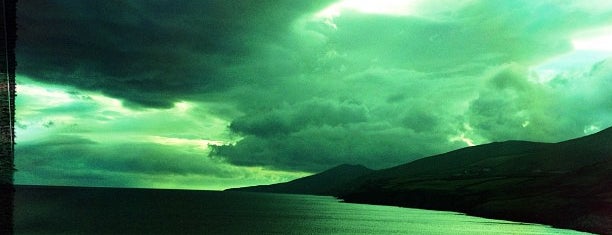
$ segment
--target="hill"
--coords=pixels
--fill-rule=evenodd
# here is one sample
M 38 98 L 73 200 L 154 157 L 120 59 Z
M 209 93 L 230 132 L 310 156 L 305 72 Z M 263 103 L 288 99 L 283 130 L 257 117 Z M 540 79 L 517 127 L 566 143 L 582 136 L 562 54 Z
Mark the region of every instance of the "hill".
M 492 176 L 547 174 L 556 174 L 568 172 L 598 162 L 610 159 L 612 150 L 612 127 L 592 135 L 552 144 L 522 141 L 512 141 L 498 142 L 465 148 L 434 156 L 421 159 L 405 164 L 380 171 L 375 178 L 390 178 L 397 177 L 424 178 L 455 177 Z
M 517 141 L 501 142 L 466 148 L 422 159 L 380 171 L 358 179 L 354 190 L 338 196 L 348 202 L 391 205 L 429 209 L 458 211 L 486 217 L 547 224 L 561 227 L 606 234 L 612 234 L 612 127 L 598 133 L 580 138 L 552 144 Z
M 374 171 L 361 165 L 355 165 L 343 164 L 320 173 L 283 183 L 268 185 L 263 185 L 240 188 L 236 188 L 228 189 L 228 191 L 238 191 L 261 192 L 279 193 L 300 194 L 327 195 L 337 195 L 348 192 L 352 189 L 347 186 L 356 179 Z

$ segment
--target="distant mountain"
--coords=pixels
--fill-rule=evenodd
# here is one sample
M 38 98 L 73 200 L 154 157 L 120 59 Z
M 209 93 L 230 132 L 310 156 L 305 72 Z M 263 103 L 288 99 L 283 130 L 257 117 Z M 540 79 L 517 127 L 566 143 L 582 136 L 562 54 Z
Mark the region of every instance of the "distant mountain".
M 273 193 L 305 194 L 324 195 L 338 195 L 352 190 L 352 188 L 348 187 L 349 183 L 360 177 L 372 172 L 374 171 L 361 165 L 355 165 L 343 164 L 320 173 L 283 183 L 268 185 L 253 186 L 249 187 L 228 189 L 230 191 L 268 192 Z

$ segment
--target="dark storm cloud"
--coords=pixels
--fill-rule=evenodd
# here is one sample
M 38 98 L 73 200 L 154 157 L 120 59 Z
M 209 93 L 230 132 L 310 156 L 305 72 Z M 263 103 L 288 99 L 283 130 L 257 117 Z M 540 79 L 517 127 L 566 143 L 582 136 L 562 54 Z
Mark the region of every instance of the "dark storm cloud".
M 98 91 L 139 105 L 153 107 L 170 107 L 172 103 L 193 93 L 206 92 L 225 88 L 239 81 L 222 69 L 251 59 L 252 54 L 264 42 L 276 39 L 289 29 L 290 23 L 304 13 L 320 8 L 322 1 L 245 1 L 230 3 L 226 1 L 184 1 L 179 3 L 172 1 L 54 1 L 36 0 L 20 2 L 18 7 L 19 29 L 19 45 L 18 50 L 19 72 L 44 82 L 65 84 L 88 90 Z
M 346 101 L 341 103 L 336 103 L 331 100 L 314 99 L 304 102 L 291 105 L 287 104 L 283 105 L 277 109 L 238 118 L 231 123 L 230 129 L 235 132 L 248 135 L 263 136 L 289 134 L 310 126 L 314 127 L 347 125 L 353 123 L 366 122 L 368 118 L 367 108 L 361 104 Z
M 261 165 L 274 169 L 279 169 L 316 172 L 343 163 L 358 163 L 378 168 L 386 167 L 423 156 L 424 154 L 439 151 L 440 147 L 435 144 L 441 142 L 457 148 L 460 144 L 447 143 L 447 135 L 440 135 L 436 130 L 439 126 L 433 118 L 433 114 L 417 108 L 407 110 L 408 115 L 396 117 L 374 117 L 365 105 L 356 102 L 313 99 L 292 106 L 286 105 L 264 113 L 244 116 L 233 121 L 229 128 L 246 136 L 234 145 L 213 146 L 213 156 L 222 156 L 231 163 L 246 166 Z M 379 115 L 381 111 L 375 111 L 374 115 Z

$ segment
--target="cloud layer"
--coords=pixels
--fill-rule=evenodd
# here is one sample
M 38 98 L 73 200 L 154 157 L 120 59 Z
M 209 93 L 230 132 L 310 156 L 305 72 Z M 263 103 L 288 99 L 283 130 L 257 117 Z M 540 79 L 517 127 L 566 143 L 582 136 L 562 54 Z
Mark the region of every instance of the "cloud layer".
M 580 17 L 590 13 L 577 6 L 570 8 L 553 1 L 543 2 L 471 1 L 445 16 L 367 14 L 348 10 L 321 23 L 317 20 L 301 22 L 302 30 L 291 33 L 317 33 L 324 43 L 312 50 L 320 55 L 306 73 L 298 69 L 293 76 L 280 81 L 284 90 L 266 89 L 266 94 L 247 92 L 249 100 L 261 100 L 257 95 L 264 95 L 267 106 L 257 108 L 243 107 L 248 113 L 233 120 L 229 129 L 246 137 L 234 145 L 215 147 L 215 154 L 226 157 L 232 163 L 242 165 L 262 165 L 275 168 L 317 171 L 343 162 L 357 162 L 373 167 L 386 167 L 467 145 L 512 139 L 543 141 L 557 141 L 582 135 L 589 129 L 609 126 L 610 106 L 601 101 L 611 99 L 605 85 L 609 82 L 610 73 L 582 73 L 558 66 L 554 71 L 556 78 L 545 83 L 538 82 L 540 64 L 556 56 L 571 53 L 573 36 L 585 27 L 596 28 L 610 23 L 610 13 Z M 591 71 L 594 63 L 609 63 L 585 56 L 592 63 L 579 69 Z
M 245 183 L 243 172 L 259 171 L 262 177 L 248 182 L 263 183 L 321 170 L 343 163 L 360 163 L 375 168 L 388 167 L 426 156 L 470 145 L 511 139 L 558 141 L 587 134 L 612 125 L 611 52 L 599 43 L 583 44 L 608 35 L 612 24 L 612 5 L 601 2 L 561 1 L 493 1 L 487 0 L 398 2 L 378 0 L 376 5 L 359 5 L 368 1 L 190 1 L 179 3 L 169 1 L 110 1 L 62 2 L 37 0 L 19 3 L 18 71 L 24 89 L 36 90 L 54 83 L 62 91 L 48 93 L 48 100 L 27 93 L 20 98 L 18 149 L 23 156 L 22 169 L 34 166 L 37 156 L 64 156 L 47 164 L 50 179 L 61 177 L 59 172 L 78 172 L 60 164 L 72 156 L 82 173 L 87 169 L 125 174 L 197 176 L 213 181 L 216 185 Z M 53 143 L 51 135 L 68 136 L 65 144 Z M 25 170 L 30 180 L 45 178 L 38 173 Z M 193 149 L 193 143 L 213 143 L 208 147 Z M 114 173 L 108 179 L 126 178 Z

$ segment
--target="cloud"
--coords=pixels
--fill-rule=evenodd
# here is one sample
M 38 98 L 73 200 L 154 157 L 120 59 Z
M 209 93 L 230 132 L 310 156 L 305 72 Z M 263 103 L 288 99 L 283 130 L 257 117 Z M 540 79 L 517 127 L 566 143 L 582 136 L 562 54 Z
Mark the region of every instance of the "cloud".
M 232 165 L 221 159 L 211 159 L 206 157 L 210 151 L 208 144 L 216 145 L 234 141 L 226 127 L 229 123 L 224 116 L 232 114 L 224 104 L 180 102 L 171 109 L 132 109 L 122 106 L 118 100 L 93 92 L 80 90 L 61 85 L 40 83 L 18 75 L 18 95 L 16 102 L 19 108 L 16 118 L 20 124 L 16 128 L 16 180 L 17 184 L 129 187 L 208 189 L 216 190 L 254 184 L 267 184 L 294 179 L 305 175 L 302 171 L 287 172 L 270 170 L 259 167 L 241 167 Z M 48 128 L 44 128 L 50 123 L 55 123 Z
M 306 12 L 317 8 L 323 1 L 311 1 L 300 3 L 292 1 L 277 2 L 257 1 L 229 4 L 224 1 L 190 1 L 177 4 L 171 1 L 132 1 L 128 2 L 116 1 L 60 2 L 39 0 L 35 1 L 20 2 L 18 14 L 20 31 L 17 53 L 20 63 L 18 72 L 41 81 L 74 86 L 81 89 L 101 92 L 132 104 L 149 107 L 171 107 L 173 103 L 189 95 L 223 89 L 237 82 L 225 68 L 245 60 L 250 61 L 263 42 L 281 37 L 293 20 Z
M 460 146 L 455 143 L 449 142 L 444 132 L 452 132 L 452 127 L 440 124 L 441 117 L 437 117 L 438 113 L 429 112 L 421 107 L 408 110 L 404 115 L 386 117 L 381 113 L 387 110 L 369 110 L 364 104 L 354 101 L 324 100 L 316 98 L 291 105 L 286 105 L 263 113 L 244 116 L 234 120 L 230 126 L 231 130 L 246 137 L 231 145 L 213 146 L 212 156 L 221 156 L 234 164 L 248 166 L 264 166 L 273 169 L 319 171 L 343 163 L 359 163 L 374 167 L 387 167 L 440 151 L 445 148 Z M 443 149 L 433 143 L 444 143 Z
M 81 185 L 90 185 L 124 187 L 159 187 L 205 189 L 222 189 L 229 185 L 262 184 L 291 179 L 305 175 L 301 173 L 286 173 L 236 167 L 218 160 L 206 158 L 201 149 L 194 149 L 187 146 L 172 146 L 140 141 L 127 142 L 114 144 L 95 141 L 77 136 L 62 135 L 40 140 L 33 143 L 22 143 L 17 149 L 16 163 L 18 170 L 16 178 L 22 184 Z
M 609 86 L 611 82 L 609 78 L 612 73 L 609 60 L 605 60 L 595 64 L 586 73 L 574 71 L 560 71 L 554 79 L 547 83 L 541 83 L 533 82 L 535 74 L 530 74 L 525 67 L 514 64 L 508 64 L 500 66 L 489 73 L 486 84 L 481 90 L 477 99 L 471 101 L 469 108 L 466 114 L 466 120 L 483 139 L 491 141 L 497 141 L 515 139 L 552 142 L 577 137 L 583 134 L 593 133 L 592 127 L 599 127 L 595 130 L 600 130 L 610 125 L 609 119 L 612 115 L 610 101 L 612 97 Z
M 450 15 L 434 17 L 388 14 L 366 14 L 346 10 L 329 21 L 307 21 L 295 33 L 316 32 L 324 43 L 309 51 L 319 55 L 306 71 L 297 69 L 293 76 L 281 77 L 260 93 L 260 88 L 240 87 L 240 95 L 234 97 L 244 115 L 233 119 L 229 129 L 245 138 L 234 144 L 214 147 L 213 155 L 223 157 L 233 164 L 249 166 L 263 166 L 276 169 L 319 171 L 341 163 L 360 163 L 376 168 L 386 167 L 464 146 L 511 139 L 520 139 L 540 141 L 558 141 L 579 136 L 592 123 L 603 126 L 611 124 L 589 110 L 575 115 L 567 111 L 576 97 L 568 89 L 595 77 L 583 76 L 584 81 L 575 77 L 574 84 L 554 88 L 549 84 L 536 83 L 531 68 L 545 60 L 572 51 L 571 41 L 574 33 L 584 28 L 610 24 L 612 18 L 606 13 L 596 14 L 587 19 L 578 17 L 588 13 L 578 8 L 567 8 L 555 2 L 513 2 L 474 1 L 464 4 Z M 605 89 L 588 85 L 590 89 L 603 96 Z M 562 19 L 576 19 L 580 18 L 568 25 Z M 323 108 L 348 106 L 346 110 Z M 592 110 L 602 110 L 601 106 L 592 106 Z
M 277 109 L 253 115 L 245 116 L 236 119 L 231 123 L 230 128 L 232 131 L 243 134 L 259 136 L 280 135 L 284 135 L 301 130 L 302 128 L 310 126 L 318 127 L 323 126 L 336 126 L 367 121 L 367 110 L 364 106 L 357 103 L 346 102 L 338 103 L 330 100 L 314 99 L 291 105 L 287 104 L 283 105 Z
M 610 23 L 610 14 L 596 15 L 567 23 L 563 19 L 576 19 L 587 13 L 579 10 L 563 8 L 560 3 L 541 1 L 537 3 L 526 1 L 472 1 L 439 18 L 427 18 L 416 16 L 378 15 L 347 11 L 334 18 L 334 24 L 337 29 L 327 35 L 329 43 L 334 45 L 334 49 L 338 55 L 342 55 L 352 63 L 346 65 L 350 71 L 357 66 L 367 66 L 373 62 L 390 66 L 428 72 L 477 72 L 483 70 L 483 64 L 514 62 L 530 63 L 571 50 L 571 40 L 572 32 L 586 25 L 593 27 Z
M 495 141 L 512 139 L 535 140 L 545 141 L 552 139 L 546 135 L 554 132 L 546 126 L 553 122 L 547 117 L 546 112 L 551 111 L 547 106 L 554 98 L 546 88 L 528 81 L 529 76 L 526 68 L 517 64 L 506 64 L 494 69 L 490 73 L 487 81 L 485 85 L 482 89 L 477 99 L 471 101 L 467 115 L 469 124 L 483 137 L 488 140 Z
M 18 99 L 18 149 L 28 156 L 23 162 L 28 179 L 61 178 L 60 171 L 78 178 L 116 180 L 107 184 L 126 185 L 130 177 L 142 180 L 134 184 L 188 184 L 189 179 L 206 181 L 217 186 L 271 182 L 325 169 L 341 163 L 359 163 L 376 168 L 387 167 L 473 144 L 512 139 L 558 141 L 586 134 L 612 125 L 609 52 L 576 50 L 574 42 L 602 36 L 582 37 L 584 32 L 599 32 L 612 24 L 612 14 L 605 4 L 594 8 L 583 3 L 552 0 L 538 1 L 502 1 L 476 0 L 453 2 L 416 1 L 393 11 L 382 6 L 373 10 L 349 4 L 324 17 L 318 13 L 349 1 L 248 1 L 237 3 L 222 1 L 157 2 L 141 1 L 119 2 L 112 1 L 56 2 L 38 0 L 19 3 L 20 38 L 17 51 L 21 89 Z M 39 143 L 40 151 L 32 149 L 36 141 L 59 134 L 75 136 L 95 143 L 74 142 L 74 146 Z M 46 169 L 32 168 L 35 154 L 46 154 L 50 163 Z M 77 160 L 70 166 L 59 165 L 68 155 Z M 173 183 L 162 176 L 175 175 L 178 179 Z M 54 155 L 62 156 L 62 161 L 51 161 Z M 122 148 L 132 149 L 134 153 L 123 153 Z M 215 143 L 202 149 L 200 143 Z M 89 175 L 86 169 L 97 169 Z
M 199 174 L 225 178 L 233 176 L 231 172 L 224 169 L 218 164 L 211 163 L 209 159 L 203 158 L 203 154 L 193 151 L 189 152 L 184 148 L 175 148 L 158 144 L 134 142 L 135 143 L 116 144 L 110 145 L 92 141 L 81 137 L 73 137 L 60 143 L 53 139 L 35 144 L 25 144 L 24 147 L 19 148 L 20 154 L 28 163 L 21 165 L 21 169 L 36 168 L 33 162 L 46 161 L 46 166 L 54 165 L 59 168 L 80 167 L 84 169 L 103 171 L 109 174 L 116 172 L 138 173 L 143 174 L 178 175 Z

